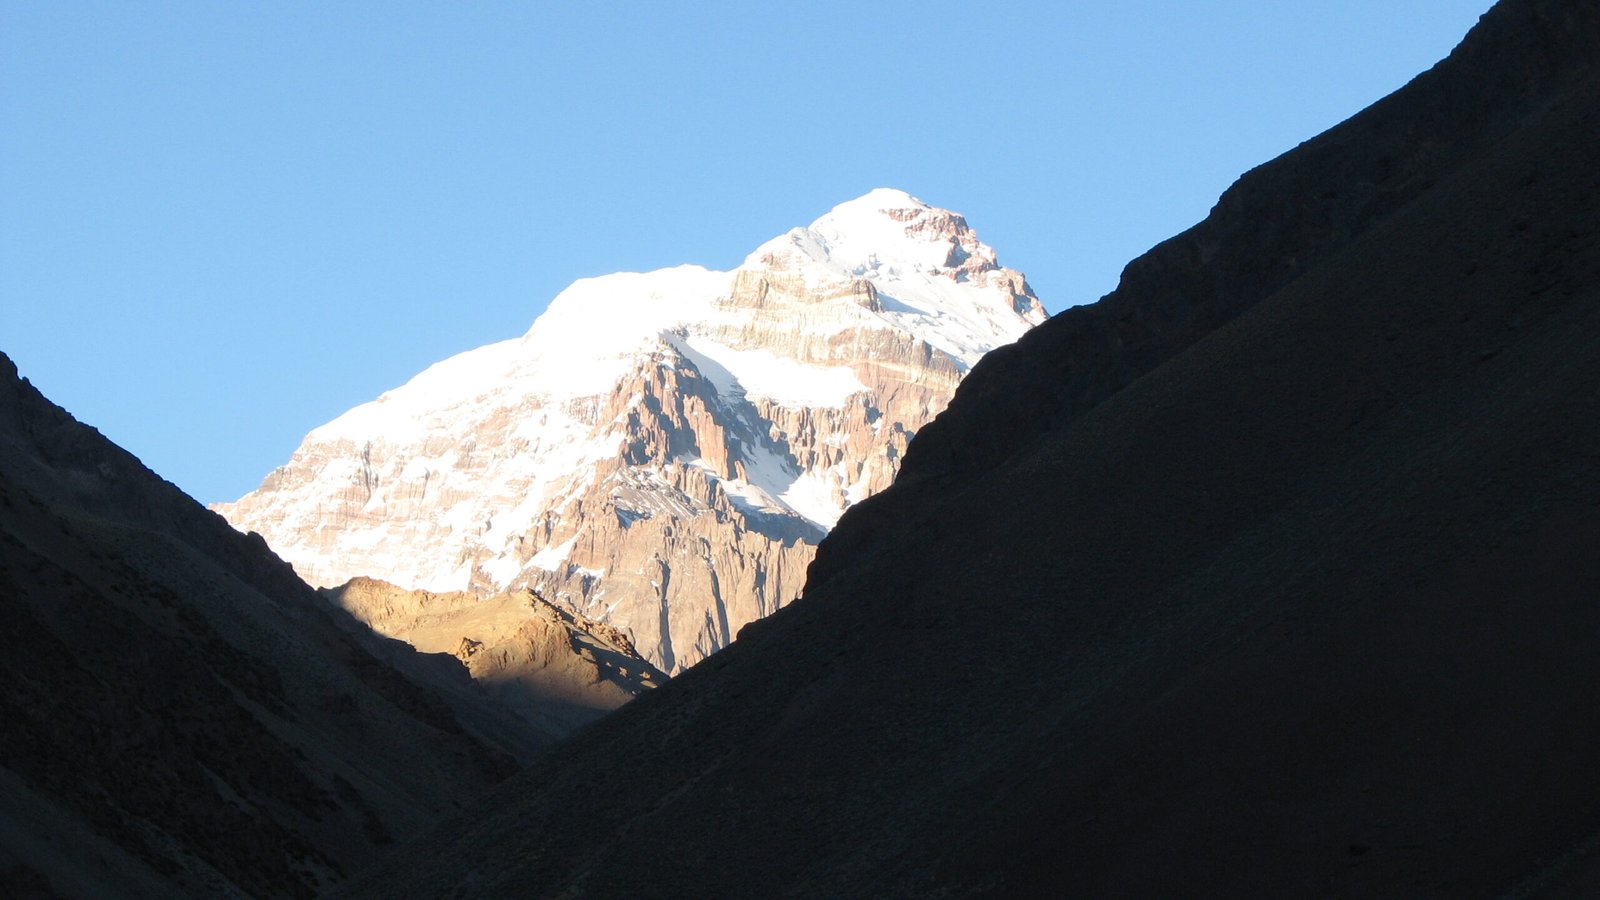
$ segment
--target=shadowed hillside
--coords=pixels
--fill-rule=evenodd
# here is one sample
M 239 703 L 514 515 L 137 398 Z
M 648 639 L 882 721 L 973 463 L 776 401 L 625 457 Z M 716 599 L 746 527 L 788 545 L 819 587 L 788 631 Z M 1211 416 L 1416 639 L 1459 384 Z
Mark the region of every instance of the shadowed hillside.
M 1067 310 L 1052 324 L 988 355 L 945 416 L 924 431 L 908 458 L 899 482 L 993 466 L 1144 374 L 1250 307 L 1307 273 L 1520 127 L 1528 112 L 1571 84 L 1575 69 L 1585 69 L 1593 52 L 1594 6 L 1590 2 L 1506 4 L 1495 9 L 1491 27 L 1475 29 L 1447 59 L 1403 89 L 1277 160 L 1250 171 L 1228 189 L 1206 220 L 1161 244 L 1126 266 L 1118 289 L 1098 303 Z M 1050 385 L 1050 390 L 1018 392 L 1019 384 Z
M 1600 12 L 1595 3 L 1509 0 L 1494 8 L 1448 60 L 1363 114 L 1243 177 L 1202 224 L 1130 264 L 1121 287 L 1095 307 L 1066 312 L 976 368 L 943 418 L 913 441 L 903 482 L 847 514 L 820 550 L 803 601 L 744 631 L 738 643 L 564 744 L 507 787 L 520 801 L 456 818 L 357 884 L 357 896 L 1401 896 L 1586 895 L 1600 839 L 1600 399 Z
M 0 720 L 0 896 L 313 896 L 515 769 L 514 756 L 529 756 L 552 740 L 478 698 L 467 672 L 452 660 L 426 657 L 344 622 L 255 536 L 243 536 L 108 441 L 47 401 L 0 354 Z

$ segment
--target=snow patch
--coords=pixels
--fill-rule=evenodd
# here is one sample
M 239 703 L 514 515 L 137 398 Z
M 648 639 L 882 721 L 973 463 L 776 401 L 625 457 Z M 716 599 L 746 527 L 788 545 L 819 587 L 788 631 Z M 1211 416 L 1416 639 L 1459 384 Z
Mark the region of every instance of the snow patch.
M 513 555 L 502 555 L 490 558 L 479 566 L 480 572 L 486 577 L 499 589 L 504 590 L 522 572 L 522 567 Z
M 781 356 L 766 348 L 735 349 L 701 336 L 691 336 L 673 343 L 713 384 L 721 396 L 766 399 L 787 407 L 843 407 L 851 395 L 868 390 L 851 368 L 842 366 L 828 367 L 812 365 Z
M 543 548 L 531 557 L 528 561 L 528 565 L 550 572 L 564 571 L 565 562 L 575 546 L 576 535 L 563 543 Z

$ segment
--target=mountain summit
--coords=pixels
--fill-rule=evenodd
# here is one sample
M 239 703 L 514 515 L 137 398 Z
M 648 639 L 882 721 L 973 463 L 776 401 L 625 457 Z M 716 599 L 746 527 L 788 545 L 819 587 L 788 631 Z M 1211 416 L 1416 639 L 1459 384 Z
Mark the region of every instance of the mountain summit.
M 676 671 L 728 644 L 741 626 L 774 611 L 797 596 L 816 544 L 847 508 L 890 484 L 911 436 L 944 407 L 964 373 L 989 349 L 1017 338 L 1046 315 L 1020 273 L 1002 267 L 960 216 L 893 189 L 877 189 L 762 245 L 728 273 L 692 266 L 579 280 L 557 296 L 524 336 L 454 356 L 310 433 L 289 461 L 238 502 L 216 506 L 238 529 L 257 531 L 312 584 L 331 586 L 363 575 L 426 591 L 526 589 L 594 620 L 629 630 L 641 654 L 667 671 Z

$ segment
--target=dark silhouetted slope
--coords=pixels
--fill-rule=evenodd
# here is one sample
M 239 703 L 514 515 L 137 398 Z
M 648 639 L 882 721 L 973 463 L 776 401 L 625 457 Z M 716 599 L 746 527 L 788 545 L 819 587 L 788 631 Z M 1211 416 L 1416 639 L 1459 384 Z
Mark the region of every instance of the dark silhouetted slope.
M 1225 192 L 1207 219 L 1128 264 L 1118 288 L 1099 303 L 1067 310 L 1016 343 L 986 355 L 946 414 L 921 432 L 900 476 L 900 484 L 993 466 L 1120 389 L 1250 307 L 1310 271 L 1517 129 L 1525 116 L 1591 66 L 1596 15 L 1591 2 L 1512 3 L 1495 9 L 1489 27 L 1475 29 L 1448 58 L 1399 91 L 1274 161 L 1250 171 Z M 1048 390 L 1020 391 L 1019 385 L 1050 385 Z
M 453 660 L 431 660 L 336 620 L 330 609 L 254 536 L 241 535 L 94 431 L 42 398 L 0 354 L 0 854 L 0 896 L 311 896 L 515 769 L 509 753 L 532 755 L 540 737 L 472 697 L 472 682 Z M 426 688 L 398 674 L 374 652 L 413 672 Z
M 1373 109 L 1246 176 L 1207 222 L 1131 265 L 1122 287 L 1099 307 L 1060 316 L 972 375 L 943 419 L 914 442 L 915 476 L 848 514 L 822 547 L 803 601 L 744 631 L 738 643 L 567 742 L 506 787 L 519 802 L 458 817 L 356 884 L 357 896 L 1474 896 L 1582 889 L 1600 840 L 1600 314 L 1600 13 L 1595 4 L 1510 0 L 1493 9 L 1450 59 Z

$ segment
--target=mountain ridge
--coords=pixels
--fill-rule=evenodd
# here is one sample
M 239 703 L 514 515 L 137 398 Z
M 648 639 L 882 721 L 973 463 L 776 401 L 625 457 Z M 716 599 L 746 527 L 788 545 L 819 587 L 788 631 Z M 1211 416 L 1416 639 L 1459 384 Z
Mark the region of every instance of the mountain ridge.
M 1452 53 L 1404 87 L 1286 153 L 1245 173 L 1225 191 L 1204 221 L 1160 243 L 1128 264 L 1117 287 L 1100 302 L 1064 310 L 1050 328 L 1031 332 L 1014 345 L 989 356 L 950 413 L 933 425 L 906 465 L 909 480 L 995 464 L 1050 426 L 1080 413 L 1346 245 L 1370 223 L 1422 193 L 1464 161 L 1512 130 L 1537 96 L 1593 64 L 1579 35 L 1597 24 L 1592 3 L 1497 5 L 1494 29 L 1473 29 Z M 1025 415 L 999 414 L 991 387 L 1031 379 L 1063 387 L 1033 398 L 1038 404 Z M 1274 164 L 1290 155 L 1318 161 L 1289 171 Z

